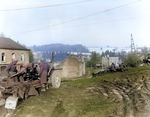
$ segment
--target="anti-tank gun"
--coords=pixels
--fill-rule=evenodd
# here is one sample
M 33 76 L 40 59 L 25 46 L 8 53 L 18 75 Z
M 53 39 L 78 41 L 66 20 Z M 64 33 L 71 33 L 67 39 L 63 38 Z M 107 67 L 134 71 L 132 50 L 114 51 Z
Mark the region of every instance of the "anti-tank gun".
M 54 60 L 53 62 L 55 55 L 56 57 L 56 53 L 54 52 L 52 52 L 52 58 L 50 64 L 50 68 L 48 72 L 48 84 L 52 86 L 54 88 L 59 88 L 61 83 L 61 78 L 59 70 L 62 70 L 62 68 L 58 68 L 54 67 Z
M 52 57 L 50 63 L 47 63 L 50 67 L 48 71 L 47 78 L 48 76 L 48 85 L 50 85 L 54 88 L 59 88 L 61 83 L 60 71 L 59 73 L 58 70 L 62 70 L 62 68 L 55 68 L 54 65 L 54 58 L 56 55 L 56 53 L 54 52 L 52 52 Z M 39 78 L 38 69 L 40 68 L 40 64 L 36 63 L 31 63 L 26 69 L 26 74 L 24 76 L 25 81 L 31 81 L 29 82 L 33 81 L 41 79 Z M 38 84 L 34 86 L 39 87 L 42 85 Z
M 58 68 L 54 67 L 54 58 L 56 55 L 56 53 L 54 52 L 52 52 L 52 57 L 50 63 L 47 63 L 50 67 L 48 71 L 47 78 L 48 76 L 48 82 L 47 80 L 48 84 L 49 85 L 50 85 L 54 88 L 59 88 L 61 83 L 61 79 L 59 70 L 62 70 L 62 68 Z M 28 81 L 37 80 L 39 79 L 39 76 L 37 70 L 38 69 L 40 68 L 40 64 L 34 63 L 34 65 L 32 65 L 32 69 L 30 66 L 28 69 L 25 77 Z M 40 87 L 40 85 L 38 84 L 35 86 Z
M 26 67 L 22 67 L 20 71 L 17 73 L 0 81 L 0 87 L 4 88 L 3 89 L 3 91 L 1 93 L 5 95 L 6 94 L 11 95 L 15 95 L 19 98 L 22 97 L 20 98 L 24 99 L 23 94 L 24 93 L 26 94 L 26 98 L 30 95 L 38 95 L 37 89 L 41 87 L 40 80 L 38 73 L 38 69 L 40 66 L 40 64 L 36 63 L 30 63 L 25 65 L 27 66 Z M 52 58 L 50 63 L 48 63 L 50 66 L 50 68 L 47 75 L 48 75 L 48 84 L 50 87 L 50 85 L 54 88 L 59 88 L 61 83 L 60 70 L 62 70 L 62 68 L 56 68 L 55 69 L 53 60 L 56 54 L 53 51 L 52 56 Z M 18 79 L 18 82 L 14 82 L 15 77 L 16 78 Z M 23 91 L 21 96 L 18 95 L 21 95 L 17 92 L 20 92 Z M 35 92 L 32 92 L 33 91 Z

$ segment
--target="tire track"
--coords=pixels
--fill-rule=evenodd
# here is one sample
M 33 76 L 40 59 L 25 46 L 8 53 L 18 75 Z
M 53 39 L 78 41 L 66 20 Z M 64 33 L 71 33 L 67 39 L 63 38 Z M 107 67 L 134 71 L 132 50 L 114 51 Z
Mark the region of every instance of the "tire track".
M 127 77 L 126 80 L 126 82 L 120 82 L 122 83 L 114 82 L 109 82 L 107 81 L 97 84 L 94 91 L 100 93 L 108 98 L 109 98 L 113 101 L 119 102 L 120 104 L 119 108 L 118 106 L 117 115 L 115 116 L 132 117 L 146 117 L 150 116 L 150 112 L 149 112 L 148 108 L 150 108 L 150 82 L 149 77 L 142 76 L 140 79 L 135 82 L 136 81 L 129 81 Z

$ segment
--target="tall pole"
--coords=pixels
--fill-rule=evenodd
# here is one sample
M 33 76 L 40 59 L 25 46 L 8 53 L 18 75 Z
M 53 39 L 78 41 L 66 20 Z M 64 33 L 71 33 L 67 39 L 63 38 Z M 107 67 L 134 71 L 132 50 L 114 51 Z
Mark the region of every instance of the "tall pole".
M 131 53 L 134 53 L 135 51 L 135 47 L 133 37 L 131 33 Z

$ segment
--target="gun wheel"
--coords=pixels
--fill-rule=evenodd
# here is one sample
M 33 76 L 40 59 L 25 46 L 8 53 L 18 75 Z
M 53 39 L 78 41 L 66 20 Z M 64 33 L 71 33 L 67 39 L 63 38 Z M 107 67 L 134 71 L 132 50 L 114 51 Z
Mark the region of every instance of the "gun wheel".
M 55 70 L 52 75 L 52 79 L 51 80 L 53 89 L 54 88 L 59 88 L 61 83 L 61 78 L 57 72 Z

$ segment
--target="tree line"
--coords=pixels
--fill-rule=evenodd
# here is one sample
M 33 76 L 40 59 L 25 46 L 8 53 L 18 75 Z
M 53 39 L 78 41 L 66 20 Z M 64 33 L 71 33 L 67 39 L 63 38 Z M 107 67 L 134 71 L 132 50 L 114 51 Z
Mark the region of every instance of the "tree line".
M 119 52 L 111 51 L 107 50 L 101 54 L 94 52 L 91 53 L 91 59 L 86 62 L 86 67 L 92 67 L 96 68 L 96 64 L 102 64 L 102 57 L 108 56 L 109 54 L 109 57 L 119 57 L 119 59 L 123 61 L 126 65 L 127 66 L 131 67 L 135 67 L 141 64 L 142 62 L 143 64 L 143 60 L 145 57 L 146 59 L 149 53 L 150 55 L 150 49 L 146 47 L 145 47 L 141 49 L 141 51 L 134 50 L 136 51 L 132 53 L 130 52 L 123 51 Z
M 36 45 L 29 47 L 33 52 L 41 52 L 42 54 L 42 58 L 45 60 L 51 60 L 52 56 L 51 53 L 53 52 L 57 53 L 56 54 L 54 61 L 55 62 L 61 61 L 67 58 L 67 56 L 68 52 L 72 52 L 83 53 L 89 53 L 89 50 L 84 46 L 80 44 L 72 45 L 70 45 L 66 44 L 68 45 L 62 44 L 47 44 L 49 45 L 44 45 L 36 46 Z
M 63 44 L 47 44 L 49 45 L 44 45 L 38 46 L 34 45 L 33 47 L 28 47 L 30 48 L 34 51 L 46 52 L 44 51 L 48 52 L 50 51 L 59 52 L 89 52 L 89 50 L 84 46 L 80 44 L 72 45 L 65 44 L 67 45 Z

